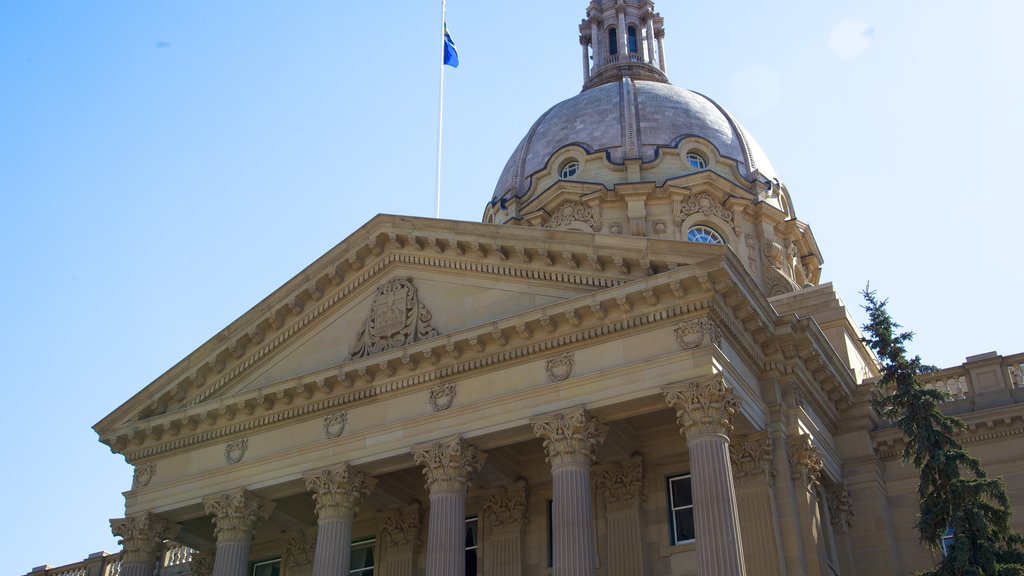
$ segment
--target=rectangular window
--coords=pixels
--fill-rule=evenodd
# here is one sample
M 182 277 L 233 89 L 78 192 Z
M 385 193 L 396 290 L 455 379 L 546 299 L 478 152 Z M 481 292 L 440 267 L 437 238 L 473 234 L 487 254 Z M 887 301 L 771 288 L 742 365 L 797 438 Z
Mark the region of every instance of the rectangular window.
M 251 576 L 280 576 L 281 566 L 281 558 L 255 563 L 252 565 Z
M 466 569 L 465 574 L 469 576 L 477 575 L 477 570 L 478 528 L 478 518 L 474 516 L 466 519 L 465 554 L 465 563 Z
M 547 567 L 553 567 L 553 501 L 549 499 L 546 503 L 547 536 Z
M 691 474 L 685 474 L 668 478 L 669 509 L 671 534 L 670 539 L 673 545 L 693 542 L 695 539 Z
M 350 575 L 363 576 L 372 576 L 374 572 L 374 550 L 376 541 L 375 538 L 371 538 L 353 542 L 352 546 L 350 566 Z

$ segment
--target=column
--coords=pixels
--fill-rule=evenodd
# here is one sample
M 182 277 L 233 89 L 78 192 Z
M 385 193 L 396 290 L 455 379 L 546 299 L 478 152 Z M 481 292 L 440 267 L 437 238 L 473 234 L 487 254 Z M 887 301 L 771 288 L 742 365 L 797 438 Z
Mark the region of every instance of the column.
M 595 73 L 598 68 L 604 65 L 604 60 L 605 56 L 600 48 L 602 39 L 599 28 L 599 21 L 597 17 L 592 17 L 590 21 L 591 25 L 591 41 L 593 58 L 592 65 L 592 69 Z
M 422 465 L 430 500 L 426 576 L 444 576 L 463 575 L 465 571 L 465 500 L 470 478 L 484 463 L 487 456 L 464 442 L 461 436 L 456 435 L 441 441 L 413 447 L 414 460 L 418 465 Z
M 697 572 L 699 576 L 744 576 L 745 572 L 738 518 L 736 496 L 729 454 L 729 432 L 732 428 L 730 421 L 738 406 L 738 401 L 719 373 L 709 378 L 664 388 L 665 399 L 676 411 L 681 432 L 685 435 L 690 456 L 697 554 Z
M 818 576 L 824 573 L 825 558 L 821 519 L 819 514 L 817 489 L 819 485 L 818 477 L 823 467 L 822 457 L 813 444 L 809 435 L 802 434 L 788 439 L 787 447 L 797 511 L 797 515 L 803 538 L 803 553 L 806 560 L 807 576 Z
M 212 517 L 216 546 L 213 576 L 247 576 L 251 542 L 258 524 L 269 517 L 275 505 L 245 489 L 238 489 L 228 493 L 204 498 L 205 512 Z
M 595 572 L 595 553 L 593 537 L 593 513 L 591 499 L 590 470 L 597 445 L 604 441 L 608 428 L 592 417 L 581 406 L 564 411 L 531 419 L 535 434 L 542 439 L 547 458 L 552 468 L 553 490 L 552 520 L 554 563 L 553 576 L 593 576 Z
M 653 15 L 649 15 L 646 22 L 646 38 L 648 63 L 653 65 L 655 60 L 654 44 L 655 42 L 653 22 Z
M 150 512 L 144 512 L 123 518 L 110 520 L 112 533 L 121 538 L 119 543 L 122 547 L 120 575 L 125 576 L 152 576 L 163 552 L 164 541 L 176 537 L 180 526 Z
M 621 7 L 618 8 L 618 40 L 619 46 L 618 63 L 628 63 L 629 61 L 628 31 L 626 27 L 624 9 Z
M 513 485 L 482 493 L 482 505 L 486 531 L 483 575 L 491 576 L 524 576 L 523 555 L 523 534 L 526 521 L 526 481 L 521 479 Z
M 640 515 L 643 496 L 644 473 L 642 455 L 636 453 L 629 461 L 616 463 L 595 469 L 595 482 L 597 490 L 604 495 L 607 530 L 607 573 L 619 576 L 644 576 L 643 539 L 643 526 Z
M 404 508 L 388 510 L 382 514 L 379 526 L 378 548 L 379 552 L 379 569 L 375 569 L 375 574 L 382 576 L 412 576 L 416 571 L 415 557 L 418 544 L 421 524 L 420 515 L 420 505 L 417 501 Z
M 306 487 L 313 495 L 318 521 L 318 531 L 316 540 L 313 564 L 313 576 L 336 576 L 348 572 L 351 560 L 351 544 L 353 519 L 363 498 L 369 495 L 377 481 L 345 463 L 336 468 L 310 472 L 304 475 Z
M 741 520 L 745 565 L 749 576 L 782 576 L 786 573 L 784 552 L 781 541 L 774 490 L 775 469 L 773 463 L 773 441 L 769 432 L 762 432 L 740 437 L 729 443 L 737 495 L 738 515 Z
M 590 80 L 590 70 L 589 49 L 590 41 L 584 36 L 580 34 L 580 43 L 582 47 L 583 69 L 585 82 Z
M 665 32 L 662 27 L 655 32 L 655 36 L 657 40 L 658 48 L 658 53 L 659 67 L 662 72 L 666 72 L 666 60 L 664 48 L 664 40 Z

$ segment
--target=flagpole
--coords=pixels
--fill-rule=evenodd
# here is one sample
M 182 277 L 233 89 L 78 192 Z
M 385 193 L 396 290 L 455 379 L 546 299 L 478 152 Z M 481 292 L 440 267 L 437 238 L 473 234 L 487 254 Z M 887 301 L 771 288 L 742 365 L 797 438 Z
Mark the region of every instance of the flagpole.
M 442 28 L 440 58 L 439 104 L 438 109 L 438 130 L 437 153 L 436 180 L 436 189 L 435 218 L 440 218 L 441 188 L 442 135 L 443 121 L 444 77 L 445 42 L 444 33 L 444 29 L 446 18 L 446 0 L 442 0 Z

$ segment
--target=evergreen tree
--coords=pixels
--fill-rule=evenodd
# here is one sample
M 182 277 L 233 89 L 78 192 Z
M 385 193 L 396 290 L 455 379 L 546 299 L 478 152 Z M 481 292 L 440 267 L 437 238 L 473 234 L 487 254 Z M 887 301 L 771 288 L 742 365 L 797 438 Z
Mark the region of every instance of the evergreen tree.
M 935 569 L 924 572 L 922 576 L 1024 576 L 1024 536 L 1008 527 L 1011 510 L 1001 479 L 988 477 L 978 460 L 969 455 L 955 435 L 965 427 L 960 419 L 942 414 L 940 407 L 949 393 L 923 387 L 917 380 L 924 367 L 919 357 L 908 358 L 905 346 L 913 337 L 912 332 L 898 332 L 900 325 L 894 322 L 887 310 L 887 300 L 879 301 L 868 286 L 862 293 L 867 303 L 863 308 L 868 312 L 869 322 L 863 327 L 867 335 L 863 341 L 875 351 L 881 362 L 882 376 L 877 385 L 881 393 L 875 403 L 876 409 L 902 431 L 906 444 L 902 454 L 903 462 L 912 462 L 919 472 L 920 513 L 916 526 L 922 542 L 937 550 L 942 550 L 943 536 L 952 528 L 952 542 L 946 548 L 942 563 Z

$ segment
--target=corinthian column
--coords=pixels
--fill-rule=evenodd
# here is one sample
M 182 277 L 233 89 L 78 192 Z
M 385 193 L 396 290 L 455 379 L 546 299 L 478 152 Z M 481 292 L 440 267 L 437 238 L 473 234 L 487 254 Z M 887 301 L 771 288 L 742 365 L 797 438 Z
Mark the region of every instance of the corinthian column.
M 313 576 L 335 576 L 348 572 L 350 566 L 352 530 L 353 519 L 363 498 L 371 493 L 377 481 L 352 468 L 346 463 L 335 469 L 325 469 L 304 474 L 306 489 L 312 492 L 318 518 L 318 528 L 313 565 Z
M 121 538 L 119 543 L 122 547 L 120 575 L 125 576 L 151 576 L 162 553 L 164 541 L 175 537 L 180 527 L 157 515 L 146 512 L 122 518 L 110 520 L 112 533 Z
M 606 437 L 608 428 L 589 415 L 582 406 L 564 411 L 531 419 L 535 434 L 543 439 L 548 461 L 552 466 L 553 489 L 552 518 L 554 563 L 553 576 L 593 576 L 595 572 L 595 554 L 593 538 L 593 514 L 591 497 L 590 470 L 596 448 Z
M 729 454 L 729 433 L 732 428 L 730 421 L 738 404 L 731 389 L 725 384 L 720 374 L 710 378 L 664 388 L 665 399 L 676 411 L 681 433 L 685 435 L 690 456 L 692 489 L 693 493 L 698 576 L 744 576 L 745 572 L 738 518 L 736 496 Z
M 424 467 L 423 471 L 430 496 L 428 543 L 426 576 L 447 576 L 465 574 L 465 500 L 470 478 L 484 463 L 486 456 L 464 442 L 459 435 L 437 442 L 413 447 L 414 462 Z
M 213 576 L 247 576 L 248 568 L 250 545 L 259 522 L 268 518 L 275 505 L 244 489 L 238 489 L 228 493 L 204 498 L 205 512 L 213 518 L 216 547 Z

